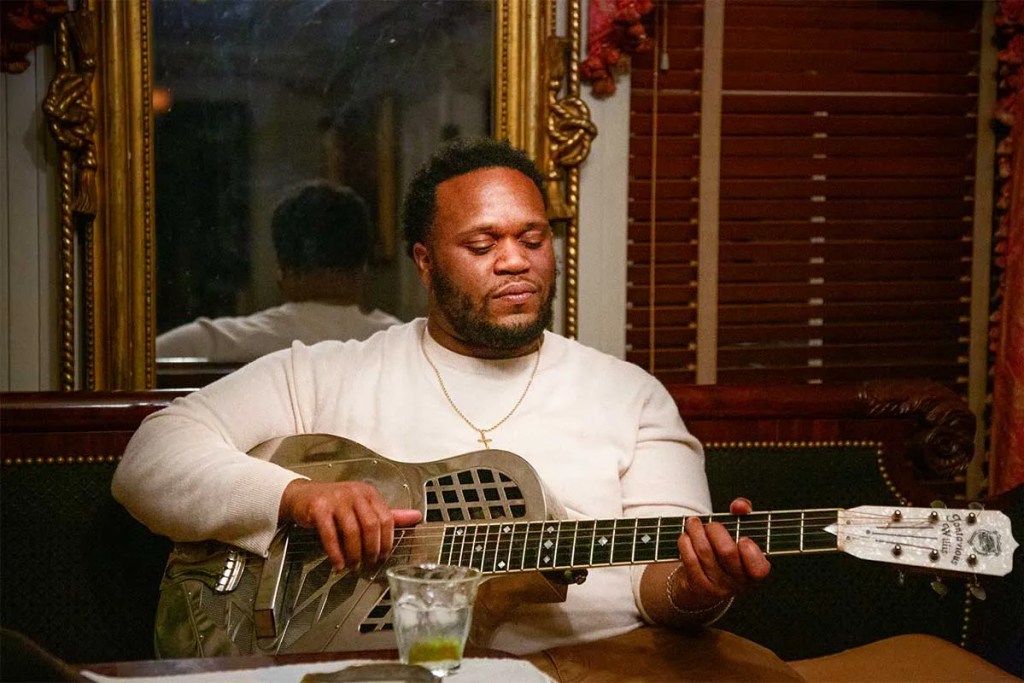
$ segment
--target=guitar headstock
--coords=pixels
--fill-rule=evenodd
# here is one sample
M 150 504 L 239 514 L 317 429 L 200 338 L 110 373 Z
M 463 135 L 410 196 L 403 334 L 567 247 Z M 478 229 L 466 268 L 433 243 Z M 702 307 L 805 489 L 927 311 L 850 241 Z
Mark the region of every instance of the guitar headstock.
M 1013 552 L 1018 546 L 1012 535 L 1010 519 L 1000 511 L 869 506 L 840 511 L 837 522 L 826 529 L 836 535 L 839 549 L 858 558 L 927 569 L 931 571 L 981 575 L 1005 576 L 1011 571 Z

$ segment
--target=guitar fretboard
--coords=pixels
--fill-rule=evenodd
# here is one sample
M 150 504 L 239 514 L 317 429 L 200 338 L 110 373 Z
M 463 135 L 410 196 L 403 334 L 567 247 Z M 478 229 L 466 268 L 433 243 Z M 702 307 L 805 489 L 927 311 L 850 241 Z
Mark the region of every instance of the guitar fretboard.
M 603 519 L 601 520 L 535 521 L 525 522 L 497 521 L 489 523 L 449 524 L 444 526 L 442 543 L 437 561 L 446 564 L 477 567 L 486 574 L 553 569 L 565 569 L 649 563 L 676 560 L 679 556 L 677 541 L 686 519 L 682 517 Z M 769 555 L 828 552 L 837 550 L 837 537 L 824 528 L 837 522 L 839 509 L 777 511 L 738 516 L 725 513 L 701 517 L 705 523 L 712 521 L 723 524 L 735 538 L 750 537 Z

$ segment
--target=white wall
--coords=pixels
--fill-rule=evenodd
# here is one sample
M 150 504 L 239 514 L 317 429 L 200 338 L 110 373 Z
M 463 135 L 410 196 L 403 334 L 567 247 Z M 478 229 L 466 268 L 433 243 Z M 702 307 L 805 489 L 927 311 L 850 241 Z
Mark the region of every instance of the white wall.
M 582 85 L 581 95 L 591 110 L 591 118 L 599 130 L 588 157 L 582 165 L 579 210 L 579 229 L 578 340 L 620 358 L 625 354 L 626 299 L 626 278 L 628 195 L 629 75 L 618 77 L 616 94 L 600 101 L 591 96 L 589 85 Z
M 52 48 L 44 44 L 30 56 L 31 66 L 21 74 L 0 74 L 0 267 L 0 391 L 33 391 L 59 388 L 60 333 L 59 329 L 58 196 L 56 147 L 40 108 L 53 70 Z
M 580 90 L 581 97 L 589 108 L 598 132 L 592 143 L 589 155 L 581 167 L 578 226 L 578 297 L 577 324 L 579 341 L 620 358 L 625 356 L 626 307 L 629 117 L 630 81 L 628 72 L 616 76 L 617 90 L 614 95 L 601 99 L 593 98 L 589 84 L 581 83 Z M 581 55 L 586 55 L 588 21 L 585 15 L 582 20 Z

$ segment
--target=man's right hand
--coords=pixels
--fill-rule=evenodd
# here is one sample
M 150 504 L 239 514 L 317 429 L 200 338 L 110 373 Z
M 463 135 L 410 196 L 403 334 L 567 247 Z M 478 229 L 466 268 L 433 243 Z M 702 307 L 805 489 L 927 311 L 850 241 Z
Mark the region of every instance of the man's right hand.
M 362 482 L 321 483 L 303 479 L 296 479 L 289 483 L 282 496 L 278 518 L 283 522 L 290 521 L 302 527 L 317 529 L 325 552 L 336 571 L 361 565 L 372 567 L 391 553 L 395 526 L 412 526 L 422 519 L 421 511 L 410 509 L 391 509 L 375 487 Z

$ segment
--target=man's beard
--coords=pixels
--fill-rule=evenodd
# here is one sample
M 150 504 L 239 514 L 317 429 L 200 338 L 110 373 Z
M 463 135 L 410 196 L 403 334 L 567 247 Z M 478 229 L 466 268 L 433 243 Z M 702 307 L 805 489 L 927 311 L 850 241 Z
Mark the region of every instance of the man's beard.
M 521 324 L 506 326 L 491 322 L 488 317 L 486 302 L 474 306 L 472 299 L 451 280 L 437 270 L 431 272 L 431 284 L 436 303 L 458 337 L 468 344 L 506 351 L 518 350 L 537 340 L 550 325 L 553 319 L 553 304 L 556 293 L 556 287 L 553 280 L 546 299 L 542 304 L 534 321 Z

